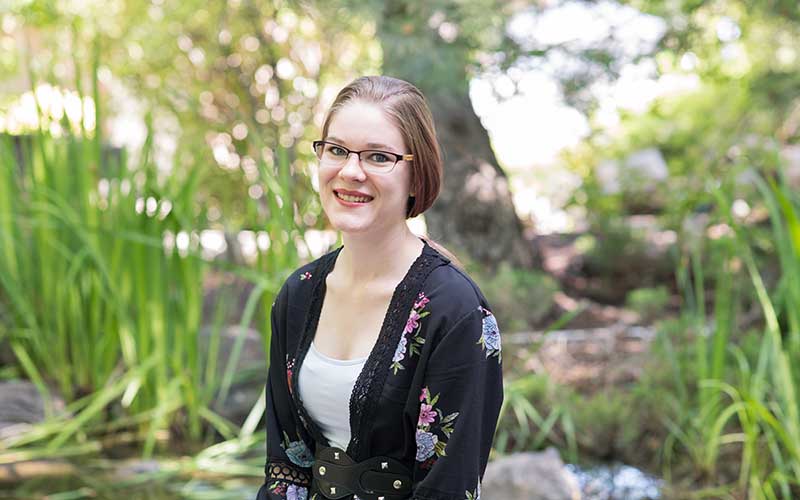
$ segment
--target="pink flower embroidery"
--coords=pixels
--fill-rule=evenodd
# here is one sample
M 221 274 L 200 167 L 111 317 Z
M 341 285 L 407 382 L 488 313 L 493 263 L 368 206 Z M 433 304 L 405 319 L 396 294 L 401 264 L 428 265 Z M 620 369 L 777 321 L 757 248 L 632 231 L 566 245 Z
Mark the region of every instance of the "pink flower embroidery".
M 286 368 L 288 389 L 291 395 L 293 390 L 292 383 L 293 372 L 294 364 L 294 359 L 290 359 L 287 354 L 286 361 Z
M 430 300 L 425 296 L 424 292 L 421 292 L 418 297 L 418 299 L 414 304 L 413 308 L 416 309 L 421 309 L 425 307 Z
M 299 276 L 300 280 L 307 280 L 311 278 L 312 277 L 311 273 L 307 272 L 304 273 Z
M 431 301 L 422 293 L 420 293 L 410 313 L 395 351 L 390 368 L 395 375 L 401 370 L 405 369 L 401 363 L 406 357 L 410 358 L 415 355 L 419 355 L 425 340 L 421 333 L 421 327 L 420 320 L 430 314 L 430 311 L 424 311 L 425 306 Z
M 428 387 L 423 387 L 421 394 L 421 401 L 416 434 L 416 442 L 417 446 L 416 455 L 416 461 L 425 464 L 428 460 L 447 455 L 445 449 L 448 441 L 454 429 L 455 422 L 460 412 L 455 412 L 445 415 L 435 407 L 439 401 L 439 393 L 432 397 Z
M 407 321 L 406 326 L 404 330 L 404 334 L 410 333 L 419 326 L 419 322 L 420 316 L 416 310 L 412 310 Z
M 418 425 L 423 425 L 432 424 L 435 420 L 436 416 L 436 412 L 434 411 L 432 406 L 427 404 L 423 403 L 420 408 L 420 412 L 419 416 Z

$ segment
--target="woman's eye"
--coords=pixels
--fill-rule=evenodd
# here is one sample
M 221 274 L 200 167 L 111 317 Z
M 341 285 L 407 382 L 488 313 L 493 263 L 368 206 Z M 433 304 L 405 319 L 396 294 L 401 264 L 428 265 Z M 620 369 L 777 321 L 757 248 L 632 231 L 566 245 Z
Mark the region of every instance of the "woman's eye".
M 346 151 L 342 148 L 337 146 L 329 146 L 328 151 L 332 154 L 336 156 L 341 156 L 346 155 Z
M 380 152 L 374 152 L 369 155 L 369 160 L 373 162 L 380 163 L 384 163 L 389 162 L 391 161 L 389 157 L 385 154 Z

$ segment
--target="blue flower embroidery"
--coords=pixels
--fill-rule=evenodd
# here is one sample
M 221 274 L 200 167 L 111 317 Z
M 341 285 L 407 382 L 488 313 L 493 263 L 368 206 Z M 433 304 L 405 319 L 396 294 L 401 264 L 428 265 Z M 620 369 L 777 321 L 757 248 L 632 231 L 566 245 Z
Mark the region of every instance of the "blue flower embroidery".
M 399 342 L 393 357 L 393 363 L 398 363 L 404 359 L 406 351 L 407 343 L 407 338 L 405 334 L 403 334 Z
M 284 442 L 282 443 L 282 447 L 290 461 L 295 464 L 302 467 L 311 467 L 314 462 L 314 456 L 302 440 L 294 441 L 289 441 L 288 435 L 284 432 Z
M 423 462 L 435 454 L 436 445 L 438 441 L 438 438 L 435 434 L 418 429 L 416 432 L 416 442 L 417 446 L 416 455 L 416 461 Z
M 306 487 L 298 486 L 293 484 L 288 486 L 286 493 L 286 500 L 307 500 L 308 492 Z
M 487 309 L 480 307 L 484 314 L 482 322 L 482 333 L 480 338 L 477 343 L 481 345 L 486 352 L 486 357 L 497 356 L 499 362 L 501 350 L 501 340 L 499 328 L 495 316 Z

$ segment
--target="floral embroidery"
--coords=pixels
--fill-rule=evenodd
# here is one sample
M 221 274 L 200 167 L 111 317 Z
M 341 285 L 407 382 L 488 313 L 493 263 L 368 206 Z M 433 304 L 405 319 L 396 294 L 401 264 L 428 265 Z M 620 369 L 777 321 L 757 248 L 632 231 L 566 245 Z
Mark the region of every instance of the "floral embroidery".
M 275 494 L 282 495 L 287 500 L 307 500 L 308 496 L 308 488 L 283 481 L 274 481 L 269 487 L 269 491 Z
M 287 488 L 286 499 L 289 500 L 307 500 L 307 496 L 308 492 L 305 487 L 292 484 Z
M 480 338 L 476 344 L 480 344 L 486 353 L 486 357 L 496 356 L 499 364 L 501 357 L 501 340 L 499 328 L 495 316 L 487 309 L 480 307 L 484 315 L 482 323 L 482 333 Z
M 454 422 L 460 413 L 455 412 L 445 416 L 435 407 L 439 399 L 439 395 L 432 396 L 426 386 L 421 392 L 420 398 L 421 404 L 416 433 L 416 460 L 423 463 L 423 468 L 429 468 L 438 457 L 446 456 L 445 450 L 447 441 L 453 430 Z M 444 436 L 443 440 L 433 432 L 434 425 L 438 417 L 439 422 L 437 427 Z
M 286 366 L 288 389 L 290 394 L 292 394 L 293 390 L 292 382 L 293 370 L 295 362 L 294 359 L 290 359 L 287 353 L 286 360 Z
M 288 436 L 284 430 L 284 440 L 281 445 L 290 461 L 295 464 L 302 467 L 311 467 L 314 462 L 314 457 L 306 445 L 302 440 L 294 441 L 290 441 Z
M 406 357 L 407 351 L 409 359 L 415 355 L 419 355 L 421 347 L 425 343 L 425 339 L 421 335 L 421 327 L 420 320 L 430 314 L 430 311 L 422 311 L 430 301 L 422 291 L 415 302 L 407 320 L 407 322 L 397 346 L 390 367 L 395 376 L 399 370 L 405 369 L 401 363 Z
M 303 272 L 299 277 L 300 280 L 307 280 L 311 278 L 312 276 L 310 272 Z
M 289 483 L 282 481 L 274 481 L 269 487 L 269 489 L 272 493 L 285 496 L 287 488 Z
M 476 488 L 473 492 L 471 492 L 467 490 L 465 493 L 465 500 L 480 500 L 480 488 L 481 484 L 479 479 Z
M 435 452 L 435 448 L 438 443 L 438 438 L 436 435 L 426 431 L 418 430 L 416 432 L 416 444 L 417 442 L 416 461 L 422 462 L 433 456 Z

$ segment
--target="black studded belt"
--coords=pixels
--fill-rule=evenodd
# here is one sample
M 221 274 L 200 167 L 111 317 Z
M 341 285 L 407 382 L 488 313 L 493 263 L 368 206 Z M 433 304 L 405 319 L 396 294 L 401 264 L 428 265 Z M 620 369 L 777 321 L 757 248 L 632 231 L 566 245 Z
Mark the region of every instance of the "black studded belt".
M 400 500 L 408 497 L 411 492 L 411 478 L 407 468 L 399 461 L 386 457 L 373 457 L 357 463 L 342 450 L 336 447 L 317 449 L 313 468 L 313 480 L 312 491 L 317 491 L 327 499 L 335 500 L 354 494 L 361 500 Z

